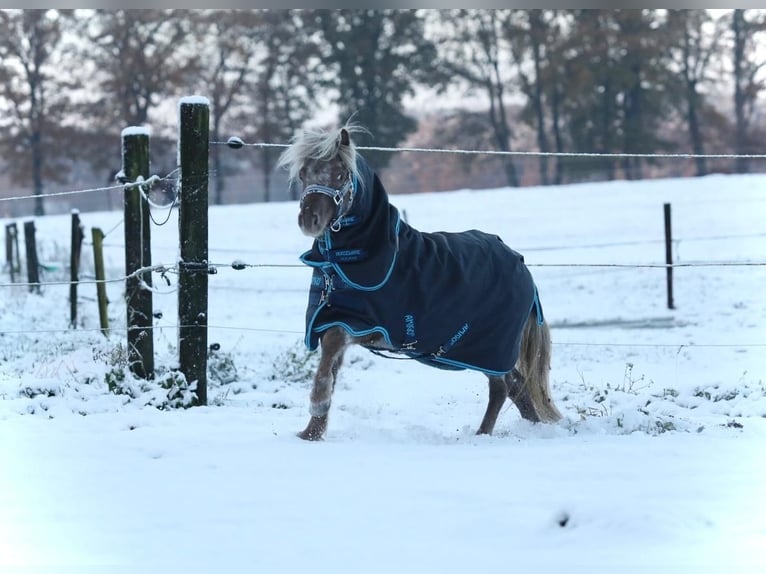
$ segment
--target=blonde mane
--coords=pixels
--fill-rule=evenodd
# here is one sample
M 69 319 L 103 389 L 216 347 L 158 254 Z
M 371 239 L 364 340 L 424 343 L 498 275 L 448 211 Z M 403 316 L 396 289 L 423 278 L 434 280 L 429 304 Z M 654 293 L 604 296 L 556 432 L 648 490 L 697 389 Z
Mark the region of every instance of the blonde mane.
M 349 123 L 334 130 L 315 128 L 302 129 L 291 138 L 290 145 L 280 156 L 276 167 L 288 169 L 290 183 L 297 180 L 301 167 L 307 159 L 322 161 L 329 161 L 338 156 L 343 165 L 349 172 L 353 178 L 358 179 L 357 152 L 353 141 L 350 137 L 350 146 L 340 146 L 341 129 L 345 129 L 350 135 L 356 133 L 370 133 L 367 129 L 355 123 Z

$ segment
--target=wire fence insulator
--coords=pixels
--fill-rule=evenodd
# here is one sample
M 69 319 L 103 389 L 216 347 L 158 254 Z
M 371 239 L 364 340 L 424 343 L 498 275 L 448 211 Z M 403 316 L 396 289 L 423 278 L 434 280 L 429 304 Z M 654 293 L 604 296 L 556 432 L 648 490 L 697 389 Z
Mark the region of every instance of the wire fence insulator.
M 226 143 L 230 148 L 235 149 L 240 149 L 244 147 L 244 143 L 242 139 L 238 137 L 234 136 L 233 136 L 228 139 Z

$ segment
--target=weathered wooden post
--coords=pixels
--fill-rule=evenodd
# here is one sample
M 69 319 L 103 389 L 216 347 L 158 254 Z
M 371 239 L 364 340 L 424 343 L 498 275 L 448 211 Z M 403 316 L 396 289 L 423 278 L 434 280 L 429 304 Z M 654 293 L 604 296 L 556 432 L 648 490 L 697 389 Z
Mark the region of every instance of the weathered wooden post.
M 79 210 L 72 210 L 71 214 L 72 218 L 71 223 L 71 242 L 70 265 L 70 327 L 76 328 L 77 310 L 77 283 L 79 280 L 79 268 L 82 242 L 84 237 L 83 229 L 80 223 L 79 214 Z
M 98 307 L 99 311 L 100 327 L 104 335 L 108 335 L 108 328 L 107 301 L 105 281 L 105 272 L 103 256 L 103 246 L 104 232 L 99 228 L 92 228 L 92 237 L 97 294 Z
M 667 303 L 668 309 L 674 309 L 673 291 L 672 244 L 671 215 L 671 203 L 665 203 L 664 208 L 665 247 L 667 270 Z
M 208 192 L 209 102 L 204 97 L 190 96 L 181 99 L 179 103 L 180 127 L 179 152 L 180 171 L 179 236 L 180 248 L 178 301 L 179 323 L 179 367 L 190 386 L 196 382 L 197 405 L 207 405 L 207 390 L 208 238 Z
M 34 220 L 24 222 L 24 225 L 27 269 L 27 273 L 30 292 L 41 293 L 39 275 L 39 264 L 36 247 L 36 230 Z
M 133 184 L 149 178 L 150 163 L 149 156 L 149 130 L 142 127 L 127 127 L 122 132 L 122 175 L 126 183 L 124 193 L 124 218 L 126 289 L 125 295 L 127 307 L 127 346 L 129 367 L 132 373 L 141 378 L 147 379 L 154 378 L 153 335 L 153 312 L 151 271 L 138 271 L 151 266 L 150 224 L 151 222 L 148 202 L 143 197 L 139 186 Z
M 14 222 L 11 224 L 12 228 L 12 242 L 14 246 L 15 262 L 15 266 L 13 271 L 12 282 L 16 274 L 21 274 L 21 264 L 20 253 L 17 224 Z
M 6 262 L 10 275 L 11 282 L 15 282 L 15 275 L 20 269 L 18 250 L 18 232 L 16 222 L 6 224 L 5 229 L 5 240 Z

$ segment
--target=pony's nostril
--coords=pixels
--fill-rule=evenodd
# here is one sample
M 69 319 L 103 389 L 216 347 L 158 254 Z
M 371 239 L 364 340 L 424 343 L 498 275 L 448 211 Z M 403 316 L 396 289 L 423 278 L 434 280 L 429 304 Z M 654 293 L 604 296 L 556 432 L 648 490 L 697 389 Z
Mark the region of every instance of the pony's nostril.
M 319 217 L 317 213 L 312 213 L 311 216 L 311 221 L 314 228 L 315 226 L 315 228 L 319 226 Z

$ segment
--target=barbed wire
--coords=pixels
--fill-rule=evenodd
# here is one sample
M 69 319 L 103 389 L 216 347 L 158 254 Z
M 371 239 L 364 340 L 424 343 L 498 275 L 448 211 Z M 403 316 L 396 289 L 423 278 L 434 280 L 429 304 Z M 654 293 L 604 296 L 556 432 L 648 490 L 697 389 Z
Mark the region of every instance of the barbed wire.
M 123 185 L 114 185 L 116 186 L 111 186 L 83 189 L 49 193 L 18 196 L 4 197 L 0 198 L 0 202 L 6 202 L 18 200 L 34 199 L 39 198 L 46 199 L 46 198 L 63 196 L 99 192 L 114 190 L 123 189 Z
M 666 153 L 636 153 L 576 152 L 560 152 L 481 150 L 438 148 L 400 147 L 356 146 L 356 150 L 388 152 L 408 152 L 477 155 L 508 156 L 553 157 L 616 158 L 652 158 L 675 159 L 694 159 L 698 158 L 713 159 L 766 159 L 766 154 L 726 154 Z M 234 136 L 225 142 L 219 141 L 210 141 L 209 145 L 225 145 L 234 149 L 245 147 L 274 148 L 287 148 L 291 144 L 279 144 L 263 142 L 246 142 Z
M 619 153 L 510 151 L 404 147 L 395 148 L 372 146 L 357 146 L 358 150 L 386 152 L 403 152 L 503 156 L 538 157 L 624 158 L 698 159 L 766 159 L 766 154 Z M 741 261 L 697 262 L 655 264 L 651 263 L 624 264 L 614 263 L 526 263 L 531 267 L 584 268 L 647 268 L 658 269 L 704 267 L 755 267 L 766 266 L 766 262 Z M 766 343 L 702 343 L 696 344 L 652 343 L 615 343 L 554 341 L 552 345 L 561 346 L 651 348 L 693 349 L 758 348 L 766 347 Z M 167 208 L 171 211 L 176 199 L 169 205 L 154 204 L 143 189 L 161 180 L 171 180 L 176 170 L 164 178 L 154 175 L 144 181 L 132 182 L 111 186 L 0 198 L 0 202 L 65 196 L 125 189 L 138 186 L 147 202 L 155 208 Z M 159 264 L 140 268 L 130 274 L 121 277 L 101 280 L 51 281 L 32 283 L 0 283 L 0 287 L 28 287 L 82 284 L 120 283 L 148 272 L 158 272 L 169 282 L 165 274 L 180 272 L 177 265 Z M 227 264 L 211 262 L 198 271 L 209 273 L 211 269 L 228 268 L 239 270 L 250 268 L 307 268 L 301 264 L 246 263 L 239 260 Z M 204 325 L 208 329 L 303 335 L 303 331 L 281 329 L 216 325 Z M 21 334 L 91 332 L 103 333 L 104 328 L 2 330 L 3 335 Z M 210 141 L 210 145 L 225 145 L 233 147 L 285 148 L 290 144 L 277 144 L 261 142 L 246 143 L 241 141 L 234 147 L 231 139 L 226 142 Z M 154 325 L 140 328 L 150 330 L 175 329 L 201 327 L 197 325 Z M 109 327 L 107 331 L 129 331 L 127 326 Z M 527 251 L 553 249 L 544 247 L 527 249 Z M 122 224 L 122 219 L 106 235 Z M 613 245 L 626 245 L 630 242 L 620 242 Z M 216 176 L 213 172 L 201 177 Z M 745 237 L 765 235 L 758 234 Z
M 85 328 L 51 329 L 31 329 L 9 330 L 1 330 L 0 335 L 34 334 L 43 333 L 50 334 L 63 333 L 92 332 L 115 331 L 126 332 L 130 330 L 145 330 L 150 331 L 166 329 L 193 328 L 199 328 L 202 326 L 193 324 L 187 325 L 162 325 L 144 326 L 128 328 L 126 325 L 115 326 L 111 326 L 105 329 L 100 327 Z M 303 331 L 279 329 L 255 328 L 215 325 L 203 325 L 204 328 L 227 330 L 242 330 L 247 331 L 303 335 Z
M 565 264 L 553 263 L 525 263 L 529 267 L 549 267 L 568 268 L 566 267 L 579 268 L 585 267 L 594 268 L 654 268 L 663 269 L 693 267 L 728 267 L 751 266 L 766 266 L 766 262 L 720 261 L 722 262 L 699 262 L 677 263 L 655 264 L 619 264 L 597 263 L 569 263 Z
M 697 348 L 704 349 L 751 348 L 761 348 L 766 347 L 766 343 L 628 343 L 552 341 L 553 346 L 619 347 L 624 348 L 668 348 L 680 350 Z M 133 327 L 133 331 L 137 329 L 150 331 L 166 329 L 197 328 L 203 327 L 209 329 L 283 334 L 298 335 L 304 336 L 304 331 L 289 329 L 282 329 L 251 327 L 244 327 L 225 325 L 206 325 L 202 326 L 192 324 L 186 325 L 168 324 L 160 325 Z M 0 331 L 4 335 L 38 334 L 43 333 L 51 334 L 62 333 L 82 333 L 110 331 L 128 332 L 129 328 L 123 325 L 103 329 L 99 327 L 86 328 L 50 329 L 34 329 L 4 330 Z
M 529 267 L 582 268 L 632 268 L 639 269 L 643 268 L 658 269 L 704 267 L 766 267 L 766 262 L 734 261 L 722 261 L 720 262 L 696 262 L 661 264 L 643 263 L 630 264 L 590 263 L 525 263 Z M 160 264 L 141 268 L 128 275 L 115 278 L 99 280 L 91 280 L 87 279 L 75 281 L 57 281 L 0 283 L 0 287 L 22 287 L 67 286 L 122 282 L 147 272 L 159 272 L 163 277 L 170 273 L 181 273 L 178 265 Z M 230 268 L 235 270 L 272 268 L 277 269 L 289 268 L 300 269 L 308 269 L 307 265 L 301 264 L 245 263 L 238 260 L 231 263 L 211 263 L 203 264 L 197 269 L 188 269 L 187 272 L 202 272 L 211 274 L 211 270 Z
M 583 244 L 578 244 L 520 247 L 515 249 L 522 253 L 533 252 L 586 249 L 605 249 L 613 247 L 632 246 L 655 244 L 664 244 L 666 239 L 645 239 L 637 240 Z M 766 237 L 766 233 L 696 236 L 673 238 L 673 244 L 677 246 L 684 243 L 692 242 L 755 238 Z M 209 247 L 209 253 L 232 253 L 293 255 L 295 250 L 285 249 L 255 249 L 239 248 Z M 153 245 L 152 250 L 158 250 L 177 251 L 177 245 Z M 124 243 L 103 242 L 103 247 L 116 248 L 125 248 Z M 82 245 L 92 245 L 89 241 L 85 240 Z M 115 228 L 121 224 L 122 220 L 116 224 Z
M 621 153 L 583 152 L 557 152 L 482 150 L 406 147 L 356 146 L 358 150 L 366 151 L 431 153 L 473 155 L 506 156 L 608 158 L 649 158 L 672 159 L 766 159 L 766 154 L 722 154 L 668 153 Z M 33 194 L 0 198 L 0 202 L 56 197 L 124 189 L 137 186 L 143 187 L 152 185 L 158 181 L 167 181 L 175 179 L 174 174 L 180 170 L 176 169 L 163 177 L 153 175 L 145 180 L 116 185 L 41 194 Z M 281 144 L 262 142 L 253 142 L 247 143 L 237 138 L 231 138 L 227 142 L 215 141 L 210 141 L 209 145 L 224 145 L 235 148 L 246 147 L 273 148 L 287 148 L 291 144 Z M 173 207 L 175 201 L 168 206 L 156 204 L 144 195 L 148 202 L 155 208 Z M 207 174 L 195 176 L 197 178 L 214 176 L 213 171 Z M 236 139 L 238 143 L 232 146 L 232 139 Z
M 73 281 L 72 280 L 66 281 L 22 282 L 0 283 L 0 287 L 32 287 L 85 285 L 93 285 L 124 282 L 129 279 L 135 278 L 147 272 L 157 272 L 163 275 L 167 273 L 172 273 L 177 272 L 177 267 L 160 264 L 140 268 L 129 274 L 116 278 L 99 280 L 95 279 L 88 279 Z
M 656 268 L 663 269 L 679 267 L 715 267 L 719 266 L 723 267 L 734 266 L 766 266 L 766 262 L 740 261 L 726 261 L 716 262 L 711 261 L 707 262 L 663 263 L 638 263 L 634 264 L 604 263 L 538 263 L 526 262 L 527 267 L 558 267 L 563 268 L 570 267 L 577 268 L 582 267 L 605 268 Z M 209 267 L 216 268 L 226 268 L 231 267 L 236 270 L 241 270 L 247 268 L 306 268 L 305 264 L 271 264 L 267 263 L 257 264 L 250 264 L 238 261 L 235 261 L 229 264 L 217 263 L 208 263 Z
M 164 177 L 153 175 L 146 179 L 134 182 L 129 182 L 108 186 L 64 191 L 41 194 L 34 194 L 18 196 L 4 197 L 0 197 L 0 202 L 6 202 L 18 200 L 36 199 L 37 198 L 45 199 L 53 197 L 57 197 L 91 193 L 118 190 L 123 190 L 138 187 L 152 186 L 159 181 L 171 181 L 175 179 L 172 175 L 179 170 L 175 170 Z M 156 205 L 150 202 L 152 206 L 161 208 L 166 206 Z

